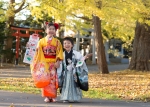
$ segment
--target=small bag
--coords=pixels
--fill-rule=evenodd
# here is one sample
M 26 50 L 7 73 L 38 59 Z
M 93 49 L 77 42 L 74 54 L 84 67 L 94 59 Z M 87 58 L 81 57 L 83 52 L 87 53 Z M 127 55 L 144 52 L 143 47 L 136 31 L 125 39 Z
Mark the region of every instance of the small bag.
M 58 85 L 60 92 L 61 93 L 63 85 L 64 79 L 63 72 L 62 72 L 58 79 Z
M 63 77 L 63 73 L 62 71 L 61 75 L 60 75 L 58 80 L 59 80 L 58 84 L 59 88 L 63 86 L 64 76 Z
M 64 66 L 63 68 L 63 62 L 61 60 L 60 65 L 60 66 L 61 67 L 57 68 L 58 82 L 58 86 L 60 89 L 63 85 L 64 77 L 64 68 L 63 70 Z
M 81 90 L 86 91 L 88 91 L 89 87 L 88 82 L 88 75 L 87 70 L 86 72 L 83 68 L 79 67 L 76 67 L 77 71 L 76 69 L 77 73 L 76 71 L 77 79 L 77 83 Z

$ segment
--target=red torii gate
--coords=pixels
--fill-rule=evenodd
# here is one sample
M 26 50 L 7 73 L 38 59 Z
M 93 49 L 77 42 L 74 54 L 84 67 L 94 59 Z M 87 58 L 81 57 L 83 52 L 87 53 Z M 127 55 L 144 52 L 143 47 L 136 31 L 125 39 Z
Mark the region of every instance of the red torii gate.
M 16 52 L 15 50 L 16 54 L 16 58 L 15 65 L 18 65 L 19 49 L 20 39 L 20 37 L 29 37 L 31 34 L 28 33 L 31 32 L 31 31 L 35 33 L 36 34 L 38 34 L 40 38 L 42 37 L 39 33 L 39 32 L 43 32 L 43 29 L 38 29 L 30 28 L 26 28 L 14 26 L 11 26 L 11 30 L 15 30 L 17 32 L 12 33 L 12 36 L 16 36 Z M 27 33 L 23 34 L 19 31 L 24 31 Z

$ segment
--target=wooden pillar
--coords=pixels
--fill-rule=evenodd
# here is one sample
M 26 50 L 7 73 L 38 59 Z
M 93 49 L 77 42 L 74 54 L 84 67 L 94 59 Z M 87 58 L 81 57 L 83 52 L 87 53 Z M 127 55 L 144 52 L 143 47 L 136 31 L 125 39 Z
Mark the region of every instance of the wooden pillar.
M 107 40 L 104 45 L 105 47 L 105 51 L 106 59 L 107 63 L 110 63 L 109 58 L 108 49 L 109 51 L 109 44 L 108 40 Z
M 18 65 L 19 52 L 19 48 L 20 40 L 19 33 L 19 29 L 17 32 L 18 36 L 16 36 L 16 54 L 15 65 Z
M 38 31 L 35 30 L 35 34 L 38 34 Z
M 92 64 L 96 64 L 96 60 L 95 56 L 96 58 L 95 54 L 96 50 L 95 44 L 95 40 L 94 35 L 92 39 L 91 38 L 92 42 L 92 54 L 93 52 L 92 59 Z
M 78 30 L 78 33 L 76 37 L 76 50 L 79 51 L 80 41 L 80 35 Z
M 29 30 L 26 30 L 26 34 L 28 35 L 29 34 Z

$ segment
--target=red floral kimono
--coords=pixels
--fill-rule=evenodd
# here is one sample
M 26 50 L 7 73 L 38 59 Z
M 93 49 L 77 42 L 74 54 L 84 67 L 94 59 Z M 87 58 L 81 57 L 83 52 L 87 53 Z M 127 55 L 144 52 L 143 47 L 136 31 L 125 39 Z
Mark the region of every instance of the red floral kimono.
M 48 97 L 55 98 L 57 96 L 58 80 L 57 76 L 56 69 L 54 66 L 55 62 L 58 60 L 63 60 L 63 51 L 62 46 L 59 40 L 58 39 L 53 37 L 51 40 L 47 40 L 46 36 L 45 38 L 40 39 L 40 40 L 37 47 L 38 51 L 36 53 L 34 57 L 34 59 L 30 67 L 31 67 L 31 71 L 34 82 L 36 87 L 41 88 L 42 88 L 42 96 L 44 97 Z

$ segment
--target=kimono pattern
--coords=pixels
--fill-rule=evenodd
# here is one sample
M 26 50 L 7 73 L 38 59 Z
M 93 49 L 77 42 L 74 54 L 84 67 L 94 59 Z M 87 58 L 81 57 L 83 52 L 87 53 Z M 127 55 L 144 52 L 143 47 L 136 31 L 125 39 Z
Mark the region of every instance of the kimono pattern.
M 72 58 L 71 65 L 70 63 L 67 67 L 66 62 L 65 58 L 62 63 L 62 72 L 60 77 L 60 72 L 59 75 L 60 79 L 62 75 L 63 75 L 63 84 L 61 86 L 61 93 L 60 100 L 66 100 L 70 102 L 74 102 L 78 101 L 82 99 L 82 92 L 77 83 L 77 77 L 76 73 L 78 69 L 76 69 L 76 65 L 77 61 L 80 61 L 78 60 L 82 59 L 82 55 L 78 52 L 74 50 L 73 49 Z M 87 73 L 88 71 L 86 64 L 84 62 L 84 66 L 81 67 L 85 67 L 82 69 L 86 69 Z M 64 59 L 65 57 L 65 52 L 64 54 Z M 60 80 L 58 80 L 60 81 L 62 80 Z
M 54 66 L 54 65 L 57 60 L 57 59 L 62 60 L 63 60 L 63 51 L 62 46 L 59 40 L 53 37 L 51 40 L 47 40 L 46 36 L 45 38 L 40 39 L 39 43 L 38 41 L 38 47 L 37 45 L 38 50 L 35 55 L 32 64 L 30 65 L 31 71 L 32 76 L 35 84 L 36 84 L 37 87 L 42 89 L 42 96 L 44 97 L 48 97 L 55 98 L 57 96 L 58 80 L 56 69 Z

